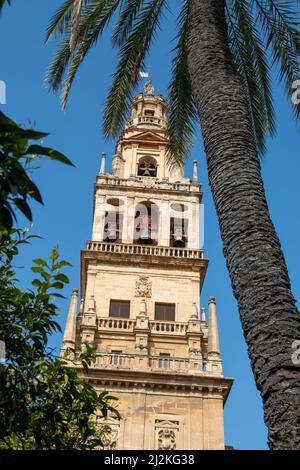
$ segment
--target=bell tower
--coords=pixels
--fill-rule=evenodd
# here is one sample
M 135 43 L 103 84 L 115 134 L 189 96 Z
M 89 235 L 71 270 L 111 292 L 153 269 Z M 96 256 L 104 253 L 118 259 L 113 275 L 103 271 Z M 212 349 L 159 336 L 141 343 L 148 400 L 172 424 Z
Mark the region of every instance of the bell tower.
M 77 316 L 78 289 L 73 291 L 61 353 L 68 347 L 82 348 L 87 342 L 97 348 L 97 357 L 87 376 L 87 380 L 99 391 L 106 389 L 119 398 L 120 421 L 109 418 L 110 434 L 106 449 L 132 450 L 137 449 L 161 450 L 184 449 L 224 449 L 223 409 L 233 379 L 223 378 L 219 344 L 215 297 L 209 299 L 207 324 L 205 309 L 200 307 L 200 295 L 208 263 L 200 246 L 200 209 L 202 194 L 195 161 L 192 180 L 185 177 L 181 165 L 170 167 L 167 157 L 168 140 L 167 129 L 167 103 L 161 95 L 155 95 L 152 83 L 148 80 L 142 93 L 133 100 L 130 117 L 117 143 L 111 171 L 106 171 L 106 154 L 102 154 L 101 163 L 94 190 L 94 208 L 92 236 L 81 256 L 80 308 Z

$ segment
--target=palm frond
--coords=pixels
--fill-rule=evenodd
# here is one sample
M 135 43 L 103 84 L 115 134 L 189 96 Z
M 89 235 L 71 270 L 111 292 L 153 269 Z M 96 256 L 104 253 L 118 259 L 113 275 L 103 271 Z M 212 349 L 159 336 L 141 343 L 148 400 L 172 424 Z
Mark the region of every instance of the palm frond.
M 58 91 L 62 85 L 65 74 L 71 61 L 71 64 L 66 79 L 62 96 L 62 107 L 65 108 L 70 89 L 79 66 L 87 53 L 99 37 L 121 0 L 101 0 L 91 3 L 87 0 L 81 10 L 79 19 L 76 46 L 74 50 L 70 50 L 70 40 L 72 32 L 71 15 L 69 21 L 64 26 L 64 38 L 59 45 L 53 61 L 50 65 L 46 74 L 45 82 L 54 93 Z
M 51 19 L 46 31 L 45 42 L 49 41 L 51 39 L 60 35 L 64 34 L 70 26 L 71 19 L 72 15 L 74 0 L 66 0 L 60 8 L 59 8 Z
M 143 66 L 145 57 L 156 31 L 160 24 L 160 19 L 163 11 L 163 7 L 166 6 L 166 0 L 150 0 L 143 4 L 132 26 L 130 34 L 120 49 L 118 62 L 116 70 L 113 76 L 113 81 L 107 97 L 105 109 L 105 114 L 103 126 L 103 131 L 106 138 L 116 138 L 125 122 L 126 117 L 132 98 L 132 93 L 139 81 L 139 69 Z
M 226 4 L 229 45 L 231 50 L 234 63 L 242 79 L 253 129 L 253 132 L 258 152 L 262 155 L 265 151 L 265 139 L 268 132 L 273 136 L 275 133 L 275 122 L 269 71 L 263 41 L 255 25 L 254 19 L 251 14 L 247 0 L 232 0 Z
M 62 108 L 65 109 L 70 91 L 77 72 L 86 55 L 97 41 L 103 32 L 104 29 L 108 24 L 117 8 L 122 0 L 101 0 L 96 3 L 93 3 L 82 8 L 80 17 L 77 28 L 78 28 L 75 49 L 72 50 L 71 61 L 63 89 L 62 96 Z M 70 34 L 72 37 L 72 28 Z
M 53 93 L 55 93 L 59 91 L 64 75 L 71 57 L 71 53 L 69 45 L 69 38 L 67 35 L 66 39 L 62 40 L 59 44 L 53 60 L 50 65 L 46 73 L 45 80 L 46 85 L 48 86 Z
M 282 0 L 251 0 L 251 4 L 255 11 L 259 22 L 265 35 L 267 44 L 271 51 L 273 62 L 279 66 L 279 80 L 284 82 L 286 93 L 289 99 L 290 97 L 294 82 L 300 78 L 300 64 L 299 60 L 300 44 L 300 31 L 299 10 L 296 5 L 300 1 Z M 295 105 L 293 110 L 296 118 L 300 118 L 300 105 Z
M 127 38 L 130 31 L 131 31 L 133 23 L 139 11 L 144 0 L 125 0 L 125 2 L 116 24 L 114 28 L 112 39 L 113 45 L 121 46 Z
M 93 2 L 93 0 L 66 0 L 60 8 L 59 8 L 51 19 L 46 31 L 45 42 L 49 41 L 51 39 L 64 34 L 71 28 L 71 36 L 70 41 L 73 35 L 72 43 L 69 45 L 74 47 L 76 33 L 78 26 L 79 19 L 82 6 L 86 5 Z
M 182 164 L 188 155 L 191 147 L 195 130 L 195 125 L 197 118 L 197 110 L 193 99 L 187 61 L 186 40 L 188 29 L 188 20 L 190 0 L 183 2 L 183 6 L 178 18 L 179 32 L 177 38 L 177 44 L 174 50 L 175 56 L 173 60 L 172 77 L 169 89 L 169 95 L 168 99 L 169 105 L 169 115 L 168 132 L 170 139 L 168 154 L 168 160 L 171 165 L 178 163 Z
M 71 52 L 73 51 L 77 42 L 78 34 L 78 28 L 80 16 L 81 9 L 83 4 L 83 0 L 74 0 L 74 4 L 72 13 L 71 24 L 70 44 L 70 48 Z

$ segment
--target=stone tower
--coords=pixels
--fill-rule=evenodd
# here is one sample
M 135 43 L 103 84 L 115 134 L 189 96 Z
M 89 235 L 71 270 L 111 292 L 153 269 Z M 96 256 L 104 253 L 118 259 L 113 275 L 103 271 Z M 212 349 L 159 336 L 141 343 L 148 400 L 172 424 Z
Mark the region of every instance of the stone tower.
M 208 263 L 200 246 L 200 207 L 202 195 L 195 161 L 192 181 L 184 176 L 181 166 L 169 168 L 167 156 L 168 137 L 166 132 L 167 104 L 161 95 L 155 96 L 151 82 L 146 82 L 144 93 L 140 93 L 132 102 L 131 115 L 116 145 L 116 152 L 112 159 L 112 172 L 105 172 L 106 155 L 102 154 L 100 173 L 97 177 L 94 192 L 94 211 L 92 237 L 81 254 L 80 310 L 77 316 L 77 288 L 73 291 L 62 348 L 62 352 L 68 347 L 81 348 L 86 342 L 97 347 L 97 357 L 86 378 L 98 391 L 106 389 L 119 398 L 119 410 L 123 418 L 119 422 L 111 417 L 107 420 L 111 430 L 106 449 L 162 449 L 224 449 L 223 408 L 233 380 L 222 376 L 222 363 L 219 345 L 215 298 L 210 296 L 208 311 L 209 321 L 207 325 L 205 309 L 200 309 L 200 294 Z

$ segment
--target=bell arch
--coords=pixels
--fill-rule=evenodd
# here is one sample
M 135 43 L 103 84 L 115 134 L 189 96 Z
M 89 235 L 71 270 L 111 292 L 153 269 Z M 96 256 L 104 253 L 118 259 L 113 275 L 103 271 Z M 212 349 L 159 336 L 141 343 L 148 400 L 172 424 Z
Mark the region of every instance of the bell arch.
M 150 201 L 142 201 L 137 204 L 135 208 L 134 229 L 134 243 L 140 244 L 151 245 L 158 245 L 159 216 L 159 210 L 158 206 L 154 203 Z

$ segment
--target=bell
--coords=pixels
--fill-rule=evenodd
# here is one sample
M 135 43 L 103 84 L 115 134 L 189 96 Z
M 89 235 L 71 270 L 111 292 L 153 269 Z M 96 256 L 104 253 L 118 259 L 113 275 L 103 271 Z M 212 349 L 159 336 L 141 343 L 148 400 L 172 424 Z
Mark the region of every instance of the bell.
M 147 168 L 144 172 L 144 176 L 151 176 L 151 175 L 148 169 Z
M 115 239 L 116 237 L 116 231 L 114 230 L 110 230 L 108 233 L 108 238 L 111 239 Z
M 110 223 L 108 227 L 108 238 L 112 240 L 115 240 L 117 237 L 116 224 L 114 223 Z
M 174 235 L 174 240 L 177 241 L 183 241 L 182 231 L 181 228 L 177 228 L 176 230 L 175 228 Z
M 140 234 L 140 238 L 143 239 L 148 239 L 150 238 L 150 234 L 148 228 L 142 228 Z

